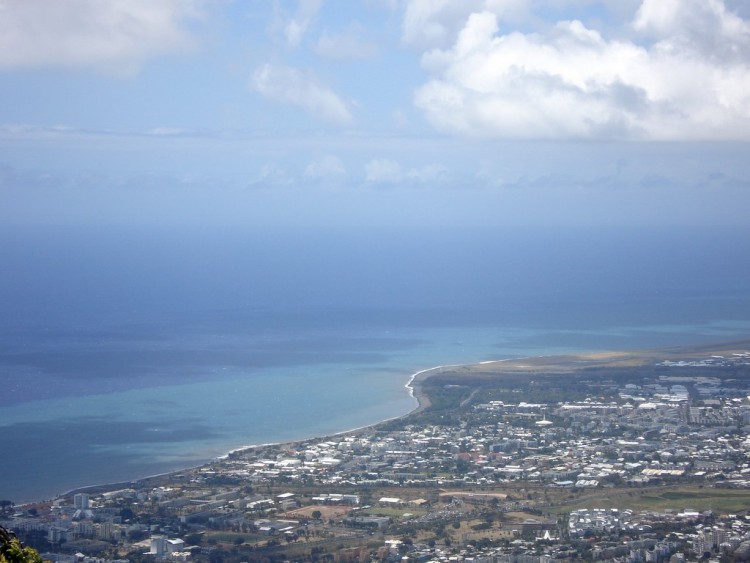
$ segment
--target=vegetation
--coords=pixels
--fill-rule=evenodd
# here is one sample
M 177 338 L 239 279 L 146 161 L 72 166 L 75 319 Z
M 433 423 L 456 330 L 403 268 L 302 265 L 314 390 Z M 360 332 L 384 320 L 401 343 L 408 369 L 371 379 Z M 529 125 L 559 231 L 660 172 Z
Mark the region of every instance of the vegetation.
M 634 510 L 654 510 L 661 511 L 666 509 L 681 510 L 687 507 L 697 510 L 711 510 L 721 513 L 744 512 L 750 505 L 750 490 L 706 488 L 684 486 L 670 487 L 659 486 L 637 489 L 624 487 L 610 489 L 605 493 L 600 491 L 582 492 L 573 499 L 554 507 L 555 512 L 563 513 L 582 508 L 628 508 Z
M 301 506 L 285 513 L 247 509 L 238 519 L 201 517 L 190 522 L 203 531 L 194 532 L 176 520 L 176 511 L 160 506 L 158 494 L 144 501 L 125 495 L 107 500 L 110 515 L 119 515 L 124 523 L 133 524 L 127 542 L 102 543 L 100 555 L 125 556 L 134 563 L 146 563 L 150 557 L 129 542 L 146 538 L 151 530 L 183 537 L 187 546 L 199 546 L 192 558 L 203 563 L 300 560 L 310 561 L 357 560 L 376 555 L 386 539 L 400 539 L 400 552 L 406 555 L 413 546 L 476 548 L 497 547 L 512 555 L 523 553 L 513 542 L 517 538 L 535 542 L 536 555 L 553 546 L 561 558 L 591 558 L 593 530 L 578 539 L 565 536 L 570 511 L 585 508 L 624 508 L 659 511 L 692 509 L 702 512 L 744 517 L 750 506 L 750 489 L 732 489 L 731 475 L 705 476 L 688 471 L 682 477 L 663 476 L 650 484 L 613 473 L 599 478 L 599 487 L 552 487 L 548 477 L 527 480 L 493 475 L 483 467 L 504 467 L 533 454 L 541 471 L 578 452 L 560 445 L 566 427 L 572 436 L 591 437 L 591 454 L 582 454 L 599 462 L 616 464 L 624 460 L 661 461 L 661 453 L 655 446 L 642 452 L 620 450 L 616 437 L 644 436 L 646 442 L 660 443 L 661 420 L 642 428 L 627 416 L 609 415 L 608 404 L 634 404 L 626 384 L 649 387 L 661 373 L 674 374 L 659 364 L 641 364 L 626 358 L 610 368 L 608 356 L 582 368 L 568 359 L 553 358 L 513 364 L 448 367 L 418 383 L 427 400 L 413 415 L 386 422 L 366 433 L 382 447 L 373 449 L 357 439 L 346 445 L 345 464 L 348 478 L 335 485 L 334 492 L 359 495 L 361 508 L 309 504 L 322 487 L 316 474 L 281 474 L 259 480 L 252 486 L 223 470 L 235 464 L 292 457 L 304 461 L 307 447 L 328 439 L 311 439 L 288 445 L 270 445 L 232 454 L 228 463 L 216 462 L 204 474 L 196 472 L 190 480 L 181 475 L 174 490 L 169 476 L 160 476 L 139 482 L 143 491 L 162 486 L 173 495 L 202 498 L 234 488 L 241 495 L 269 498 L 292 491 Z M 42 551 L 93 552 L 94 540 L 85 539 L 49 546 L 45 536 L 31 537 L 32 532 L 20 532 L 20 539 Z M 15 536 L 7 535 L 0 563 L 41 562 L 34 551 L 24 548 Z M 596 413 L 578 412 L 569 417 L 557 403 L 587 401 L 606 409 L 600 426 Z M 736 388 L 740 380 L 750 380 L 750 367 L 736 368 L 728 375 L 717 368 L 703 369 Z M 721 428 L 733 448 L 744 430 L 733 414 Z M 419 506 L 382 507 L 377 501 L 378 497 L 420 498 Z M 691 383 L 683 382 L 695 405 L 715 405 Z M 647 526 L 663 535 L 684 527 L 667 520 Z M 556 540 L 540 539 L 542 531 L 554 528 L 557 523 L 564 548 Z M 0 501 L 0 514 L 17 513 L 11 501 Z M 259 518 L 281 519 L 266 530 L 259 530 Z M 745 460 L 735 453 L 725 457 L 740 466 Z M 297 519 L 293 532 L 282 520 Z M 622 542 L 622 537 L 611 536 L 607 541 Z M 543 415 L 550 427 L 538 424 Z M 391 437 L 387 431 L 404 430 Z
M 43 560 L 36 550 L 32 548 L 23 545 L 13 533 L 0 526 L 0 563 L 43 563 Z

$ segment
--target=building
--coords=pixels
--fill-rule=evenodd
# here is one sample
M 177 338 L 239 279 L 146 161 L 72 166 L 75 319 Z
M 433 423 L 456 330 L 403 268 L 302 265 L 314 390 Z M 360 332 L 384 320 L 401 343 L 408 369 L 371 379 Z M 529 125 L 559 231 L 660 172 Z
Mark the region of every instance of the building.
M 74 495 L 74 507 L 79 510 L 86 510 L 90 508 L 90 504 L 89 495 L 85 493 L 78 493 Z

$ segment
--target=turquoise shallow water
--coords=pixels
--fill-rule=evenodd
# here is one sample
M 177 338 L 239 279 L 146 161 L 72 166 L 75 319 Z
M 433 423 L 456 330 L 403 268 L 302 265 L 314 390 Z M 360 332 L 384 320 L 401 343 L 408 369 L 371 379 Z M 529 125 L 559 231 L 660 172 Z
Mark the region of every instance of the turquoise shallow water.
M 29 401 L 0 408 L 6 445 L 20 452 L 17 458 L 4 460 L 0 498 L 14 498 L 17 502 L 46 498 L 78 486 L 106 482 L 117 482 L 198 464 L 244 445 L 290 440 L 345 431 L 404 414 L 416 407 L 405 386 L 412 372 L 437 365 L 474 362 L 511 357 L 572 352 L 584 350 L 634 348 L 732 339 L 750 334 L 750 322 L 732 321 L 692 325 L 546 330 L 489 326 L 460 326 L 437 328 L 411 327 L 388 331 L 389 344 L 375 354 L 371 348 L 355 362 L 326 362 L 325 356 L 304 365 L 257 367 L 245 370 L 218 365 L 184 383 L 167 378 L 162 383 L 130 389 Z M 36 467 L 32 477 L 25 469 L 30 466 Z M 392 346 L 396 340 L 409 345 Z M 300 329 L 302 338 L 310 329 Z
M 2 232 L 0 298 L 0 497 L 18 502 L 47 498 L 78 486 L 128 480 L 197 464 L 244 445 L 282 441 L 339 432 L 407 413 L 416 405 L 404 387 L 412 373 L 432 366 L 580 351 L 632 349 L 723 341 L 750 336 L 750 265 L 740 258 L 750 254 L 750 233 L 697 230 L 525 231 L 497 229 L 473 231 L 273 233 L 112 232 Z

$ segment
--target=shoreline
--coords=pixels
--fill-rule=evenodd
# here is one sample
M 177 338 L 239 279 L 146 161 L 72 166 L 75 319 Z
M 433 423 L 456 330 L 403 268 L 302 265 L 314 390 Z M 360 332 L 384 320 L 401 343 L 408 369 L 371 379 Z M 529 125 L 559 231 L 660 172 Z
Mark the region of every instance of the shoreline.
M 127 481 L 89 485 L 74 488 L 44 501 L 34 501 L 20 504 L 17 506 L 29 506 L 80 493 L 91 492 L 102 493 L 116 490 L 138 484 L 188 471 L 196 471 L 212 463 L 227 460 L 234 454 L 257 448 L 297 444 L 310 440 L 324 440 L 332 437 L 343 436 L 373 428 L 381 424 L 406 417 L 422 411 L 430 405 L 429 398 L 422 391 L 421 384 L 435 372 L 442 369 L 478 365 L 472 362 L 465 364 L 458 364 L 440 365 L 420 370 L 411 374 L 404 386 L 410 397 L 416 401 L 415 407 L 403 414 L 391 417 L 358 427 L 337 432 L 316 436 L 305 437 L 291 440 L 247 445 L 233 448 L 225 453 L 199 464 L 142 477 Z M 484 363 L 502 362 L 507 360 L 492 360 Z
M 410 397 L 416 401 L 416 406 L 406 413 L 354 428 L 338 432 L 284 441 L 269 442 L 247 445 L 234 448 L 225 453 L 207 460 L 199 464 L 146 476 L 128 481 L 82 486 L 67 491 L 43 502 L 48 502 L 54 499 L 65 497 L 84 492 L 95 492 L 99 494 L 133 486 L 184 472 L 197 471 L 213 463 L 227 460 L 232 455 L 256 448 L 296 445 L 309 440 L 320 440 L 324 441 L 328 438 L 347 435 L 371 429 L 387 422 L 404 418 L 423 411 L 431 405 L 429 398 L 423 390 L 422 385 L 427 379 L 447 369 L 454 369 L 463 368 L 470 370 L 475 367 L 486 367 L 492 364 L 522 361 L 532 364 L 536 362 L 542 362 L 546 359 L 559 357 L 571 360 L 585 356 L 581 355 L 554 356 L 544 355 L 501 359 L 459 364 L 443 364 L 419 370 L 411 374 L 404 386 Z M 37 504 L 37 502 L 28 502 L 18 506 Z
M 726 342 L 641 350 L 617 351 L 601 351 L 561 355 L 544 355 L 502 359 L 460 364 L 445 364 L 419 370 L 410 375 L 404 387 L 417 404 L 409 412 L 355 428 L 319 436 L 312 436 L 291 440 L 243 446 L 231 449 L 226 453 L 197 465 L 126 481 L 79 487 L 53 497 L 54 499 L 88 491 L 106 492 L 183 472 L 198 470 L 210 464 L 228 459 L 233 454 L 249 450 L 255 448 L 298 444 L 310 440 L 324 440 L 331 437 L 342 436 L 374 428 L 383 423 L 404 418 L 422 411 L 430 406 L 430 402 L 422 387 L 423 383 L 432 376 L 449 369 L 463 368 L 468 373 L 479 370 L 483 371 L 493 364 L 501 364 L 510 373 L 531 373 L 550 370 L 557 371 L 573 371 L 592 366 L 611 367 L 626 364 L 642 364 L 657 359 L 688 359 L 719 352 L 730 353 L 736 351 L 741 347 L 745 349 L 750 348 L 750 339 L 739 339 Z M 38 503 L 29 502 L 18 506 L 24 506 Z
M 300 444 L 310 440 L 325 440 L 332 437 L 343 436 L 371 429 L 387 422 L 404 418 L 423 411 L 431 405 L 429 398 L 422 389 L 422 384 L 430 377 L 447 369 L 465 368 L 470 369 L 475 366 L 484 366 L 521 360 L 530 362 L 539 361 L 553 356 L 539 355 L 540 356 L 509 358 L 459 364 L 443 364 L 419 370 L 411 374 L 404 386 L 410 397 L 416 401 L 416 405 L 409 411 L 401 415 L 391 417 L 358 427 L 337 432 L 316 436 L 303 437 L 298 439 L 247 445 L 234 448 L 225 453 L 199 464 L 147 476 L 128 481 L 84 486 L 72 489 L 53 498 L 60 498 L 83 492 L 108 492 L 122 488 L 189 471 L 195 471 L 214 463 L 229 459 L 231 455 L 258 448 Z M 29 505 L 38 503 L 30 502 L 19 506 Z M 572 358 L 579 356 L 571 355 L 563 357 Z

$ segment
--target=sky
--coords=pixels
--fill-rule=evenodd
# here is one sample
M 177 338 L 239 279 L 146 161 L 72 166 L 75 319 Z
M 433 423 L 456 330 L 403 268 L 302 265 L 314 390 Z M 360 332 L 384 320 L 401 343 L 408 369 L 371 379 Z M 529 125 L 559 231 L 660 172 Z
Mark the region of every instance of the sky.
M 0 0 L 0 224 L 12 227 L 100 226 L 218 228 L 263 227 L 464 226 L 744 226 L 750 201 L 750 8 L 744 0 L 246 0 Z

